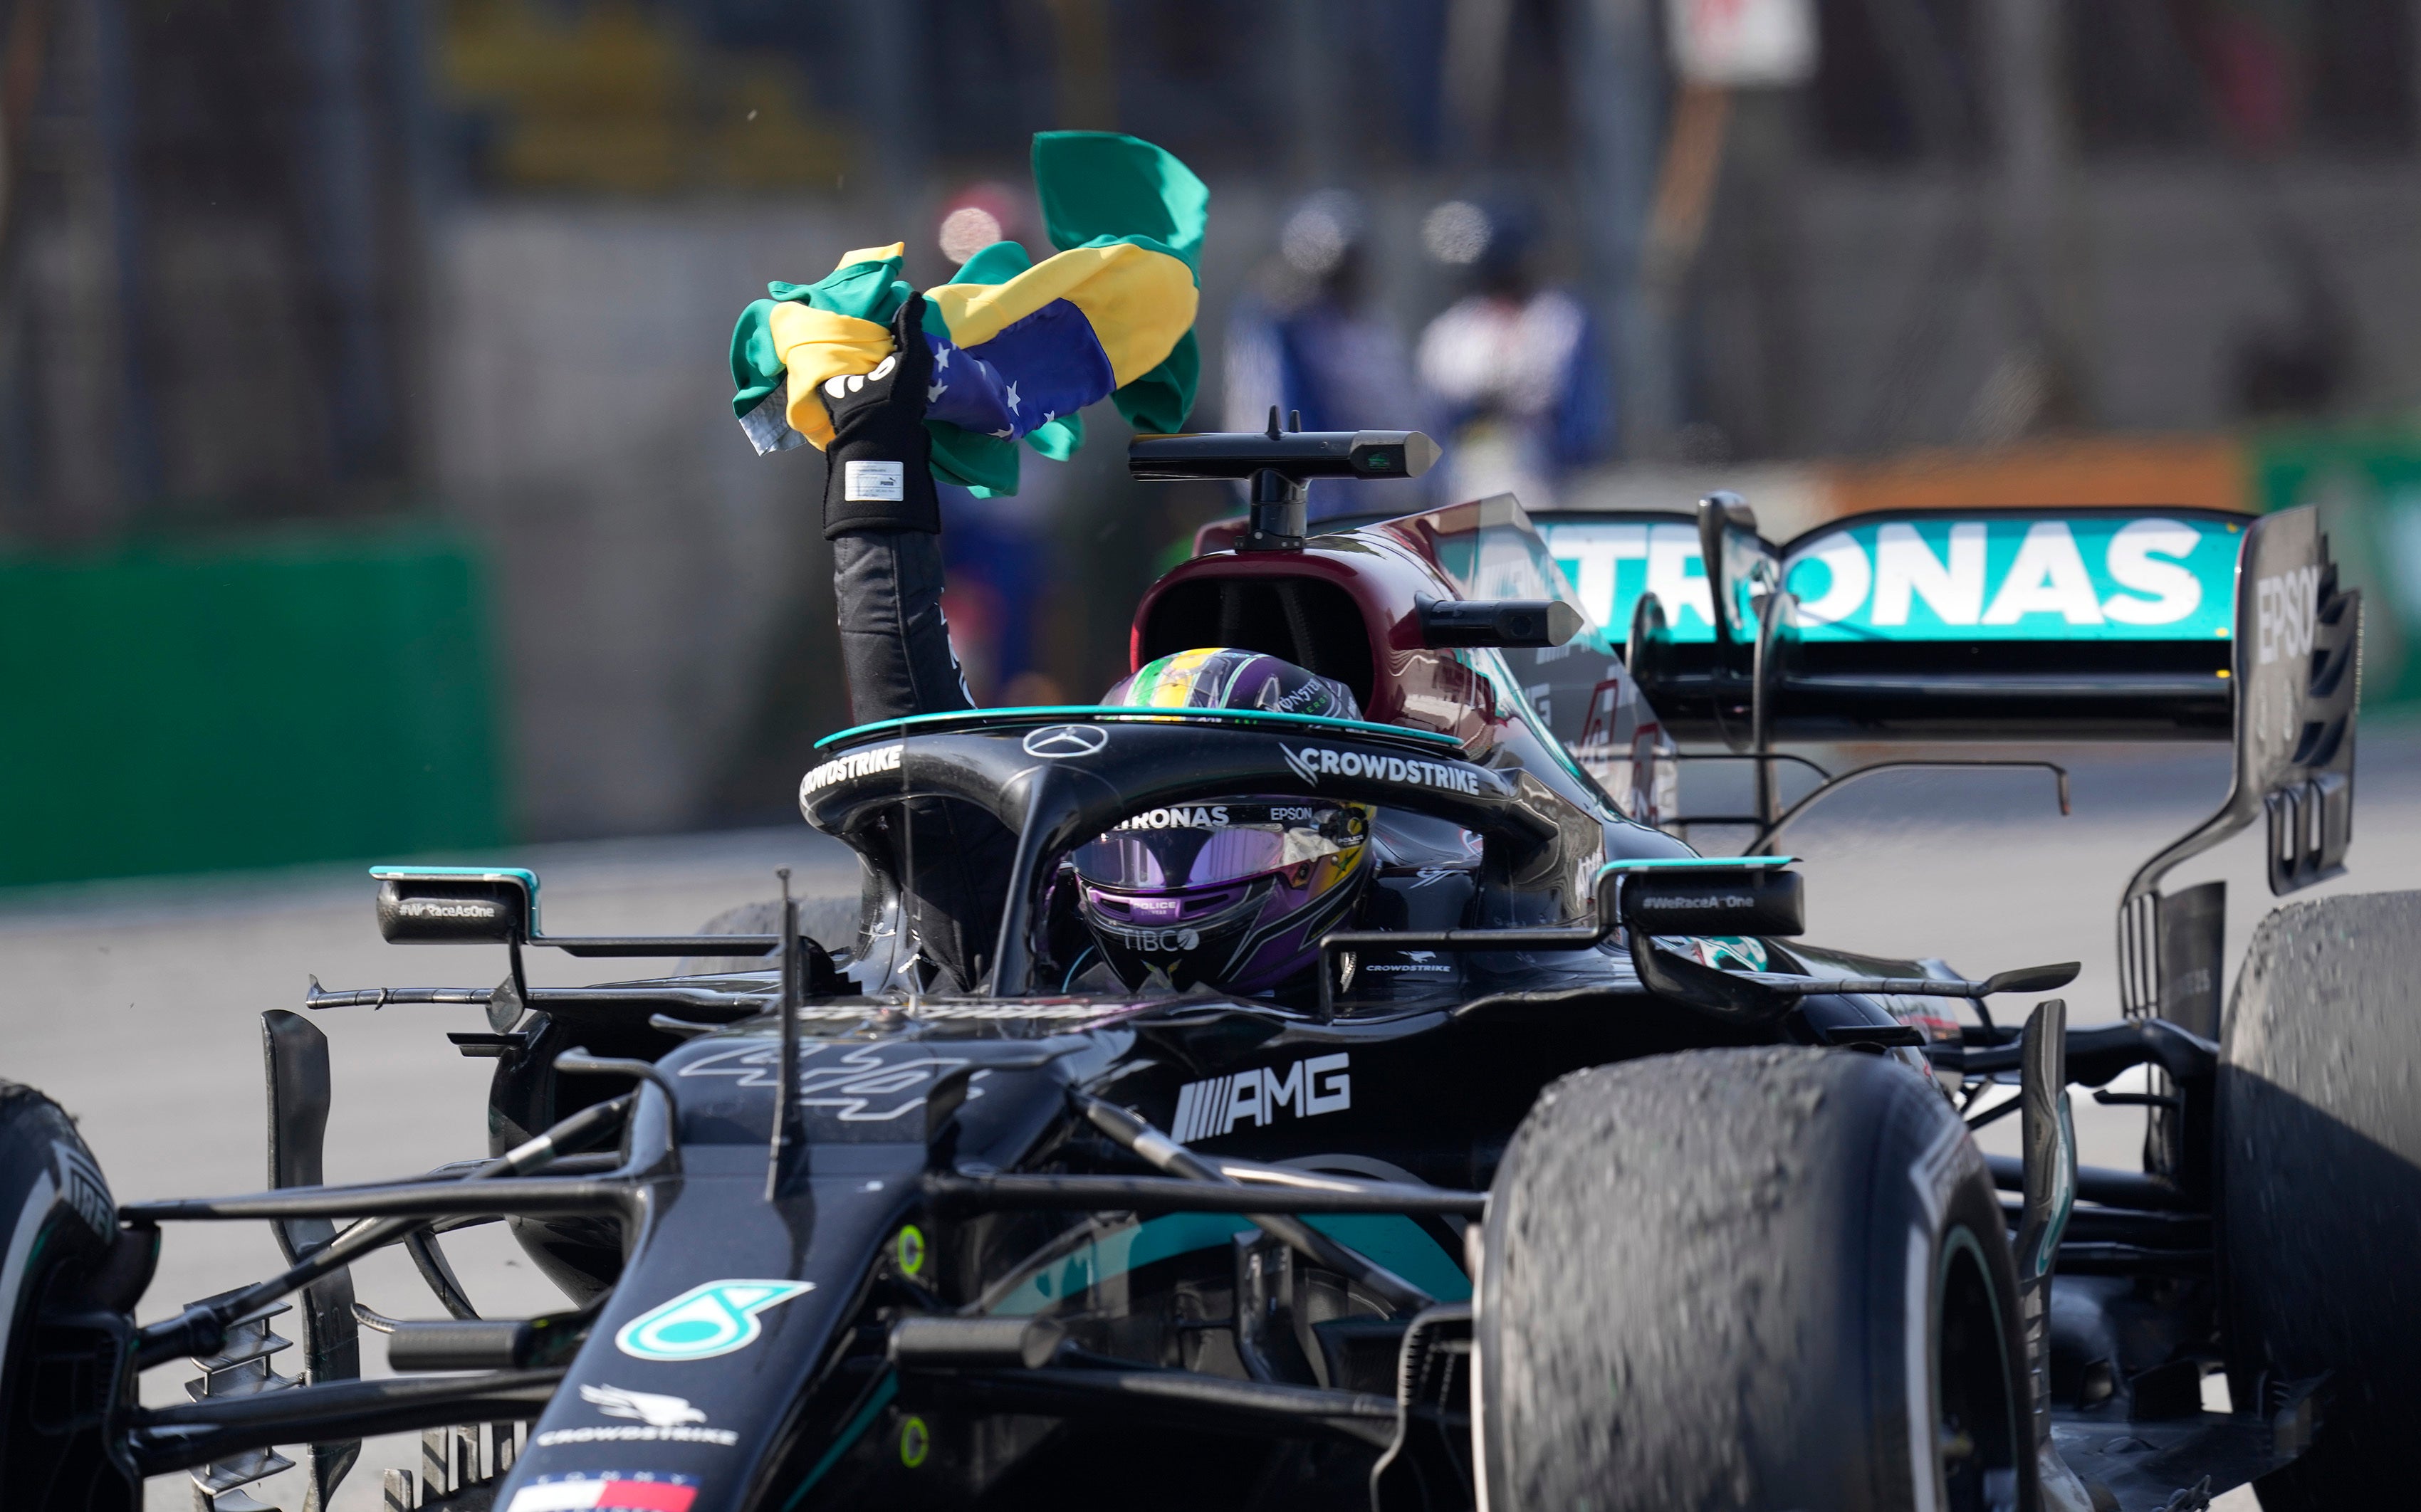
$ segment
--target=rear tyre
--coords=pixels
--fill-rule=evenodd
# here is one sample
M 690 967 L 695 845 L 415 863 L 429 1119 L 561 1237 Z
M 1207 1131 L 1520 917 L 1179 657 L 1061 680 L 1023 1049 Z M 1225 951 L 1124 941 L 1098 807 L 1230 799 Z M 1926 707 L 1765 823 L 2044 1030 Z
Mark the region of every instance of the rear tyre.
M 1580 1071 L 1548 1088 L 1507 1151 L 1489 1206 L 1476 1329 L 1481 1471 L 1492 1508 L 1560 1507 L 1602 1512 L 1789 1507 L 1814 1512 L 1926 1507 L 1979 1512 L 2035 1507 L 2014 1275 L 2001 1208 L 1981 1156 L 1934 1085 L 1899 1062 L 1856 1052 L 1770 1048 L 1684 1052 Z
M 0 1081 L 0 1479 L 8 1507 L 40 1512 L 129 1512 L 142 1504 L 139 1484 L 108 1456 L 103 1422 L 118 1389 L 120 1347 L 133 1326 L 126 1311 L 148 1276 L 151 1242 L 119 1238 L 115 1205 L 97 1164 L 66 1113 L 33 1088 Z
M 2283 907 L 2263 922 L 2249 948 L 2225 1026 L 2216 1111 L 2219 1211 L 2231 1331 L 2230 1386 L 2239 1406 L 2273 1409 L 2285 1387 L 2326 1373 L 2319 1433 L 2303 1458 L 2256 1484 L 2262 1505 L 2276 1512 L 2407 1504 L 2412 1497 L 2411 1426 L 2421 1408 L 2413 1363 L 2421 1357 L 2421 1281 L 2411 1262 L 2421 1242 L 2421 1017 L 2416 1017 L 2416 981 L 2421 981 L 2421 892 L 2332 897 Z

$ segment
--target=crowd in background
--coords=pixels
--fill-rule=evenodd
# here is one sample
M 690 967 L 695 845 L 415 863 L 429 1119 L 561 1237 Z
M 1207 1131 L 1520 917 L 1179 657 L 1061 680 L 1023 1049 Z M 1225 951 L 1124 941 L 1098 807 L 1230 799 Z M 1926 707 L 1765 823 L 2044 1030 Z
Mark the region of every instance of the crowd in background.
M 1230 429 L 1260 429 L 1273 407 L 1312 430 L 1424 429 L 1447 444 L 1445 465 L 1418 487 L 1434 503 L 1511 492 L 1532 507 L 1550 507 L 1563 473 L 1601 457 L 1609 410 L 1601 345 L 1582 303 L 1539 276 L 1537 212 L 1512 195 L 1443 202 L 1424 218 L 1423 242 L 1427 255 L 1459 273 L 1460 296 L 1428 322 L 1412 344 L 1368 297 L 1367 211 L 1347 192 L 1323 190 L 1294 207 L 1254 291 L 1236 304 L 1227 333 L 1224 425 Z M 1315 484 L 1310 506 L 1315 520 L 1373 507 L 1367 487 Z
M 1507 491 L 1538 507 L 1683 507 L 1707 487 L 1740 488 L 1776 531 L 1856 507 L 2058 499 L 2264 507 L 2320 498 L 2351 579 L 2370 585 L 2366 696 L 2420 697 L 2421 527 L 2421 10 L 2406 0 L 257 0 L 240 5 L 0 0 L 0 642 L 43 647 L 1 707 L 5 881 L 784 820 L 819 739 L 847 723 L 813 451 L 758 459 L 724 412 L 731 312 L 774 280 L 815 279 L 841 250 L 904 239 L 919 288 L 1002 234 L 1041 250 L 1024 167 L 1037 131 L 1120 130 L 1172 151 L 1209 184 L 1195 426 L 1420 428 L 1447 448 L 1427 479 L 1315 490 L 1317 512 L 1405 510 Z M 1067 463 L 1029 465 L 1017 497 L 952 502 L 949 616 L 986 703 L 1082 701 L 1124 673 L 1133 601 L 1237 496 L 1223 485 L 1132 486 L 1108 422 Z M 1707 44 L 1749 13 L 1796 15 L 1793 47 L 1755 55 Z M 49 739 L 116 719 L 142 768 L 120 774 Z
M 1426 478 L 1379 484 L 1316 479 L 1309 487 L 1310 520 L 1388 514 L 1508 492 L 1530 507 L 1552 507 L 1567 472 L 1602 459 L 1608 449 L 1609 382 L 1601 335 L 1582 301 L 1540 275 L 1539 212 L 1513 193 L 1442 201 L 1422 221 L 1423 250 L 1452 274 L 1453 300 L 1410 337 L 1372 292 L 1369 208 L 1354 194 L 1331 188 L 1304 196 L 1290 208 L 1250 288 L 1233 299 L 1224 335 L 1224 379 L 1217 397 L 1201 404 L 1195 425 L 1234 430 L 1425 430 L 1445 444 L 1445 461 Z M 981 500 L 961 488 L 944 488 L 952 623 L 972 687 L 990 703 L 1064 702 L 1065 692 L 1040 667 L 1037 623 L 1050 567 L 1048 545 L 1062 488 L 1054 467 L 1037 466 L 1018 496 Z M 945 256 L 961 263 L 991 240 L 1028 235 L 1030 216 L 1011 191 L 983 182 L 951 199 L 936 237 Z

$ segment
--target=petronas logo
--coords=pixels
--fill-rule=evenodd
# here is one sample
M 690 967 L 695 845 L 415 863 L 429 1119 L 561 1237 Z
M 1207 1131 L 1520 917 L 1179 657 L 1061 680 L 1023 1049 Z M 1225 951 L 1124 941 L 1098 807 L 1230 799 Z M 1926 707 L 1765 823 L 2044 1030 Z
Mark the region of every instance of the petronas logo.
M 814 1289 L 812 1283 L 784 1280 L 723 1280 L 697 1286 L 630 1321 L 616 1335 L 617 1346 L 627 1355 L 654 1362 L 687 1362 L 715 1357 L 748 1348 L 762 1333 L 759 1314 Z

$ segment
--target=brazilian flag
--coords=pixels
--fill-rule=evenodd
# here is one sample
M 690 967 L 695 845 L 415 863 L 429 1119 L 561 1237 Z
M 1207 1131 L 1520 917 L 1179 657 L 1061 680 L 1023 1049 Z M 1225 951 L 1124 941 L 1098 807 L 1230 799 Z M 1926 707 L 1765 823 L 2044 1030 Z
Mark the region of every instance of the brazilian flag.
M 1080 409 L 1107 396 L 1138 431 L 1175 431 L 1190 411 L 1200 370 L 1194 326 L 1209 191 L 1179 160 L 1153 145 L 1116 132 L 1060 132 L 1038 134 L 1032 148 L 1032 170 L 1053 256 L 1036 264 L 1017 242 L 997 242 L 967 260 L 952 282 L 928 289 L 923 331 L 935 358 L 927 413 L 935 475 L 990 496 L 1016 491 L 1019 440 L 1054 460 L 1069 458 L 1083 442 Z M 905 244 L 847 252 L 832 273 L 811 286 L 776 282 L 742 314 L 731 341 L 735 413 L 760 453 L 832 440 L 830 420 L 814 390 L 832 376 L 868 373 L 893 348 L 888 323 L 912 288 L 899 275 Z

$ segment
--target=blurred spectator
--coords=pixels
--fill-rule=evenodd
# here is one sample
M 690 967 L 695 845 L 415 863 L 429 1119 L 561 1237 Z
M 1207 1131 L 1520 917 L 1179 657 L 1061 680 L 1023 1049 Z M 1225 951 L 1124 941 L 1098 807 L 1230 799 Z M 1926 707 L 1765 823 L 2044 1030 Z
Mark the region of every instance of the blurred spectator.
M 1539 287 L 1534 269 L 1535 216 L 1523 206 L 1455 200 L 1440 205 L 1424 220 L 1423 241 L 1430 256 L 1448 266 L 1469 269 L 1470 291 L 1429 323 L 1418 345 L 1418 372 L 1444 424 L 1443 492 L 1454 501 L 1512 491 L 1528 508 L 1551 507 L 1565 472 L 1601 455 L 1610 401 L 1595 333 L 1584 305 L 1565 290 Z
M 1284 417 L 1299 411 L 1302 428 L 1310 430 L 1402 429 L 1421 428 L 1424 418 L 1401 335 L 1390 320 L 1367 308 L 1367 214 L 1361 200 L 1347 192 L 1331 190 L 1309 195 L 1293 210 L 1281 228 L 1279 257 L 1266 272 L 1261 288 L 1239 299 L 1230 318 L 1226 347 L 1226 429 L 1261 431 L 1274 404 Z M 1417 500 L 1386 498 L 1413 485 L 1335 480 L 1312 484 L 1307 509 L 1312 520 L 1394 507 L 1417 508 Z
M 1052 548 L 1066 464 L 1029 455 L 1023 460 L 1022 487 L 1018 495 L 983 499 L 956 485 L 940 485 L 946 582 L 943 609 L 973 697 L 982 707 L 1066 702 L 1041 666 L 1043 606 L 1051 591 L 1054 562 Z

